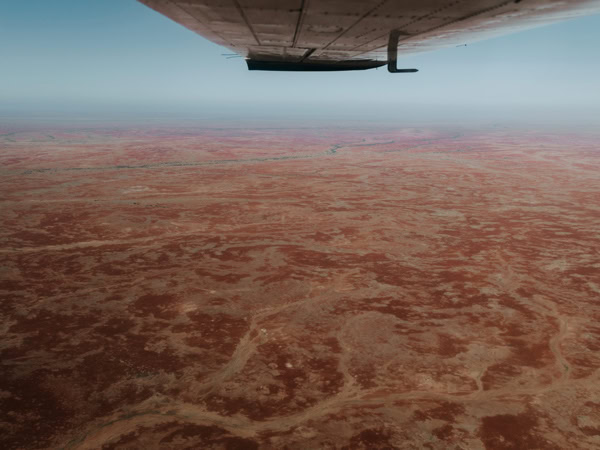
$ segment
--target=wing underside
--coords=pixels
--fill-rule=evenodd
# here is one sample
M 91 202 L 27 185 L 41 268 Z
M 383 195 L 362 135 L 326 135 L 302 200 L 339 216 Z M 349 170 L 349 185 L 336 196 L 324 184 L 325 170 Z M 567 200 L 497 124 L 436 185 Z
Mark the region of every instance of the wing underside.
M 398 55 L 408 55 L 466 43 L 510 33 L 575 17 L 600 12 L 600 0 L 337 0 L 138 0 L 202 36 L 247 58 L 250 69 L 273 70 L 342 70 L 367 69 L 385 64 L 388 59 L 388 46 L 391 32 L 396 33 Z

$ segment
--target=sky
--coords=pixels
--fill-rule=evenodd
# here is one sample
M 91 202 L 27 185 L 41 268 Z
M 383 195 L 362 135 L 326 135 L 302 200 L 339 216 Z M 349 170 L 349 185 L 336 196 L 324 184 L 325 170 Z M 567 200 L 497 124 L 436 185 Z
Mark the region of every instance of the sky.
M 317 113 L 334 109 L 367 114 L 377 111 L 445 108 L 514 109 L 532 107 L 547 111 L 598 110 L 600 103 L 600 16 L 590 16 L 489 40 L 399 59 L 399 67 L 418 67 L 418 74 L 389 74 L 385 69 L 340 73 L 302 73 L 248 72 L 242 58 L 228 59 L 221 54 L 231 52 L 208 41 L 134 0 L 0 0 L 0 110 L 23 112 L 58 110 L 125 110 L 142 113 L 167 111 L 240 110 L 307 111 Z

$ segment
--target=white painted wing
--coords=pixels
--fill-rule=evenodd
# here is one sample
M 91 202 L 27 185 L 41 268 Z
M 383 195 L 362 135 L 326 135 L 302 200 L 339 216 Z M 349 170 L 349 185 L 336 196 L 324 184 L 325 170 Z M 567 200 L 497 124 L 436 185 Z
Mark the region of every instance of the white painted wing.
M 385 64 L 388 58 L 387 49 L 390 34 L 393 30 L 398 37 L 398 55 L 406 55 L 458 45 L 543 25 L 583 15 L 600 13 L 600 0 L 356 0 L 138 0 L 202 36 L 247 58 L 250 67 L 271 70 L 319 70 L 341 70 L 369 68 Z

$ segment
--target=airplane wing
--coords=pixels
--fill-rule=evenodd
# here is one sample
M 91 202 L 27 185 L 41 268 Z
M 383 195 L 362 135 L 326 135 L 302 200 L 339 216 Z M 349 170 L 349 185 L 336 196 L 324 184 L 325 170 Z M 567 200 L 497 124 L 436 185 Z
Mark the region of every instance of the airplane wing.
M 320 71 L 369 69 L 386 65 L 391 72 L 417 71 L 413 69 L 396 69 L 396 55 L 406 55 L 459 45 L 593 13 L 600 13 L 600 0 L 321 0 L 138 0 L 202 36 L 246 58 L 249 70 Z

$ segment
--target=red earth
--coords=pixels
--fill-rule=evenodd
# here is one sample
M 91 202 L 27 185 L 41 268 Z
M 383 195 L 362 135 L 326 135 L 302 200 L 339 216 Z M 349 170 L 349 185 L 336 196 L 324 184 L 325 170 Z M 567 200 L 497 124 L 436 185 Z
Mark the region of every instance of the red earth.
M 0 330 L 0 447 L 4 449 L 260 448 L 335 449 L 591 449 L 600 447 L 600 137 L 599 131 L 491 127 L 311 126 L 202 126 L 158 127 L 0 126 Z

